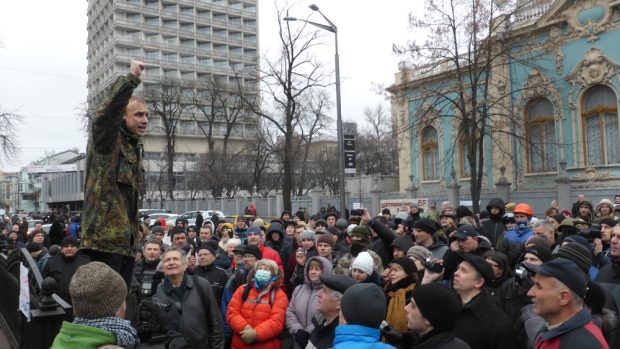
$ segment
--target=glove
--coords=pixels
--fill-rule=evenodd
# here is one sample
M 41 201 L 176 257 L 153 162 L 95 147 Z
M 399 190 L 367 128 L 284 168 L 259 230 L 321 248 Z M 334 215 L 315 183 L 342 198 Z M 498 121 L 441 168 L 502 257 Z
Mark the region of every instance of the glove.
M 295 341 L 301 348 L 305 348 L 307 345 L 310 335 L 309 333 L 303 330 L 299 330 L 293 334 Z
M 386 326 L 381 329 L 381 333 L 384 337 L 387 343 L 392 345 L 395 346 L 400 347 L 402 343 L 403 338 L 402 334 L 395 330 L 390 326 Z
M 247 329 L 247 328 L 240 332 L 240 335 L 242 340 L 246 345 L 250 345 L 256 341 L 256 331 L 251 328 Z

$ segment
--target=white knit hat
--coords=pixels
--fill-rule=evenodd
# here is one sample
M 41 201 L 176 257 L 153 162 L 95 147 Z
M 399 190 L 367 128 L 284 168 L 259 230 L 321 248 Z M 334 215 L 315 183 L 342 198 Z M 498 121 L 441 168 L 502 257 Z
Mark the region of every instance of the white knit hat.
M 374 266 L 374 262 L 372 256 L 367 252 L 360 252 L 353 262 L 351 266 L 352 269 L 355 268 L 363 271 L 370 275 L 373 273 Z

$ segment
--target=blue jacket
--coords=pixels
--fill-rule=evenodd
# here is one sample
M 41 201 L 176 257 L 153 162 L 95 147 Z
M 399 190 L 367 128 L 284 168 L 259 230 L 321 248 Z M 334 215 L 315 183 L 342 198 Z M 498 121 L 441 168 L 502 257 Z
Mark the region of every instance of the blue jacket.
M 527 239 L 533 235 L 533 230 L 529 227 L 521 230 L 517 229 L 513 229 L 506 231 L 505 235 L 504 236 L 504 240 L 506 240 L 512 244 L 516 244 L 520 246 L 523 246 L 527 240 Z
M 380 339 L 380 330 L 377 328 L 373 328 L 357 325 L 340 325 L 335 328 L 334 349 L 346 349 L 350 348 L 355 349 L 395 349 L 395 347 L 381 342 Z

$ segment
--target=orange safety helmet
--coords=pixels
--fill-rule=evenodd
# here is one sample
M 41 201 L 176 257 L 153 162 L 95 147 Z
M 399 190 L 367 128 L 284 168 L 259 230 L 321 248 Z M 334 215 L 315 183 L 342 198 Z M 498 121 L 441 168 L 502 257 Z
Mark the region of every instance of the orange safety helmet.
M 533 215 L 532 209 L 531 208 L 528 204 L 524 203 L 518 203 L 513 211 L 513 214 L 523 214 L 529 216 L 527 217 L 532 217 Z

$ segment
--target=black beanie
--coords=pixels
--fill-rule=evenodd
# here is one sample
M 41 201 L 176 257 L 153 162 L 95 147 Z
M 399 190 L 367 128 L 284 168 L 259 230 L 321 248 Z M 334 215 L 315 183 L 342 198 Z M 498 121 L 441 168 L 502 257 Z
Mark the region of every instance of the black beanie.
M 473 216 L 473 214 L 469 208 L 465 206 L 458 206 L 456 210 L 456 214 L 458 218 L 459 219 L 460 219 L 466 216 Z
M 406 274 L 410 275 L 414 273 L 418 271 L 415 264 L 412 259 L 411 259 L 407 257 L 398 257 L 400 258 L 396 258 L 389 263 L 390 265 L 393 264 L 397 264 L 402 267 Z
M 524 254 L 529 253 L 533 254 L 537 257 L 544 263 L 552 259 L 552 254 L 548 245 L 544 244 L 533 244 L 525 250 Z
M 399 249 L 405 253 L 413 246 L 415 245 L 414 241 L 407 235 L 403 236 L 397 236 L 394 240 L 391 245 L 391 247 L 395 247 Z
M 423 317 L 427 319 L 438 332 L 451 332 L 455 327 L 462 305 L 457 295 L 453 290 L 446 287 L 440 283 L 431 283 L 418 286 L 413 290 L 412 297 Z
M 435 222 L 430 219 L 426 218 L 424 218 L 417 220 L 414 224 L 414 228 L 417 229 L 421 230 L 431 235 L 435 234 L 437 230 L 437 226 Z
M 244 254 L 249 254 L 255 256 L 257 260 L 263 259 L 262 258 L 262 253 L 259 248 L 258 246 L 252 245 L 247 245 L 245 248 Z
M 565 243 L 560 247 L 556 253 L 556 256 L 563 257 L 572 261 L 577 264 L 582 271 L 587 275 L 588 275 L 590 267 L 592 263 L 592 254 L 588 248 L 577 242 L 570 241 Z
M 41 251 L 42 249 L 42 245 L 38 243 L 31 242 L 26 245 L 26 248 L 29 253 Z
M 79 247 L 79 243 L 77 239 L 76 238 L 71 236 L 66 236 L 68 237 L 63 238 L 61 242 L 61 247 L 66 247 L 64 246 L 70 245 L 74 246 Z
M 380 287 L 373 283 L 358 283 L 346 289 L 341 301 L 341 311 L 346 322 L 351 325 L 358 325 L 378 329 L 381 323 L 385 318 L 387 308 L 386 299 L 383 291 Z

